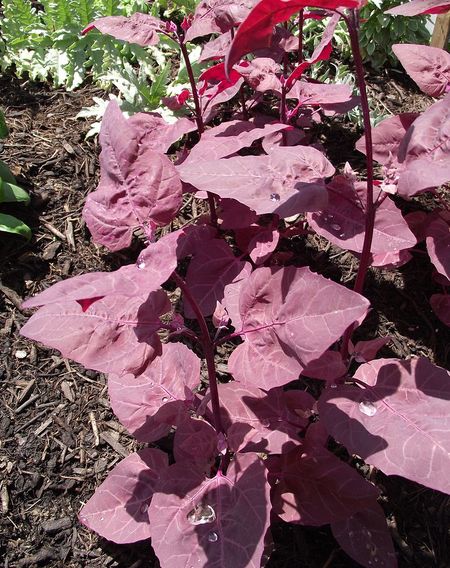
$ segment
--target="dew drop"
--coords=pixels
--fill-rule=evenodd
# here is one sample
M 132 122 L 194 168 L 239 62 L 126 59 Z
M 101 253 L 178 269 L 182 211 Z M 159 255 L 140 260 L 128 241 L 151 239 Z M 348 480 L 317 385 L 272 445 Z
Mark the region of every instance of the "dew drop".
M 103 520 L 104 522 L 104 518 L 102 515 L 100 518 L 101 523 Z
M 332 223 L 331 228 L 336 231 L 340 231 L 341 230 L 341 226 L 337 224 L 333 224 Z
M 261 423 L 263 427 L 268 428 L 270 425 L 270 421 L 267 419 L 263 419 L 265 420 L 261 420 Z
M 196 507 L 187 514 L 187 521 L 193 525 L 199 525 L 211 523 L 215 521 L 216 517 L 215 510 L 209 505 L 198 504 Z
M 280 201 L 280 195 L 277 193 L 271 193 L 270 196 L 271 201 L 277 202 Z
M 212 543 L 215 542 L 217 542 L 218 538 L 218 536 L 216 532 L 212 532 L 208 534 L 208 541 Z
M 367 400 L 364 400 L 359 403 L 359 410 L 364 414 L 370 417 L 375 415 L 377 411 L 376 407 L 372 402 Z
M 330 388 L 335 389 L 337 388 L 337 385 L 333 383 L 333 384 L 330 385 Z
M 148 509 L 148 504 L 144 503 L 140 508 L 140 512 L 143 514 L 147 513 Z
M 138 260 L 137 267 L 142 270 L 143 269 L 147 266 L 146 265 L 145 261 L 141 260 Z
M 165 396 L 163 397 L 162 397 L 161 401 L 163 402 L 161 403 L 165 403 L 168 402 L 168 398 L 169 397 Z

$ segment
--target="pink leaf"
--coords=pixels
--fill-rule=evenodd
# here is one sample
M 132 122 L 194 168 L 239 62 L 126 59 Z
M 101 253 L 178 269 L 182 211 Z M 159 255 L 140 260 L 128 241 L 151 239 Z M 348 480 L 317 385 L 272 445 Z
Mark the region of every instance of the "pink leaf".
M 439 273 L 450 279 L 450 226 L 441 218 L 437 218 L 431 222 L 426 231 L 426 247 L 431 260 Z
M 201 139 L 192 149 L 188 157 L 178 168 L 181 172 L 185 166 L 195 163 L 219 159 L 224 158 L 236 153 L 243 148 L 251 146 L 253 142 L 270 134 L 287 129 L 290 126 L 280 123 L 270 123 L 266 124 L 262 127 L 257 127 L 254 122 L 236 120 L 234 121 L 226 122 L 205 131 Z
M 152 544 L 161 563 L 165 568 L 179 568 L 183 566 L 207 566 L 211 568 L 235 568 L 239 566 L 250 568 L 260 568 L 260 562 L 264 547 L 264 539 L 270 520 L 269 486 L 266 481 L 265 466 L 255 454 L 235 455 L 226 473 L 218 473 L 214 478 L 206 478 L 199 467 L 187 467 L 181 463 L 170 466 L 159 484 L 149 509 L 151 528 Z
M 260 227 L 260 229 L 250 240 L 248 246 L 248 250 L 250 254 L 250 257 L 256 265 L 263 264 L 271 255 L 275 250 L 278 244 L 280 236 L 278 229 L 268 226 L 270 227 Z
M 206 472 L 213 463 L 215 458 L 218 454 L 218 440 L 216 432 L 209 423 L 202 419 L 189 416 L 185 416 L 183 421 L 179 423 L 175 433 L 173 451 L 176 462 L 192 463 L 204 468 Z
M 373 156 L 375 160 L 382 164 L 387 166 L 391 164 L 392 160 L 396 160 L 401 143 L 411 125 L 419 115 L 418 113 L 404 113 L 388 118 L 380 122 L 376 127 L 372 129 L 373 147 Z M 365 137 L 363 136 L 356 144 L 356 149 L 365 154 Z
M 242 325 L 241 317 L 239 307 L 239 301 L 241 290 L 247 280 L 252 272 L 252 267 L 250 263 L 246 263 L 244 268 L 240 274 L 240 279 L 232 283 L 226 285 L 224 289 L 224 298 L 223 303 L 231 320 L 231 323 L 235 329 L 241 329 Z
M 301 212 L 321 209 L 326 203 L 326 193 L 323 178 L 333 175 L 334 168 L 321 152 L 310 147 L 297 146 L 276 148 L 267 156 L 241 156 L 186 165 L 180 172 L 183 181 L 190 183 L 202 191 L 210 191 L 222 197 L 235 199 L 255 210 L 257 214 L 275 213 L 282 217 L 288 217 Z
M 280 66 L 273 59 L 264 57 L 259 57 L 252 60 L 248 65 L 235 67 L 236 69 L 245 79 L 252 89 L 262 93 L 269 91 L 273 91 L 277 93 L 281 92 L 281 83 L 279 78 L 280 70 Z
M 351 181 L 343 176 L 338 176 L 328 185 L 329 195 L 329 204 L 321 211 L 316 213 L 308 214 L 307 219 L 313 229 L 321 235 L 342 248 L 358 252 L 362 251 L 365 229 L 365 214 L 361 204 L 360 196 L 365 190 L 365 183 L 357 183 L 355 190 Z M 386 198 L 377 209 L 376 213 L 372 249 L 372 254 L 382 254 L 410 248 L 416 244 L 416 239 L 410 230 L 400 211 L 391 199 Z
M 169 150 L 170 146 L 176 142 L 183 136 L 197 129 L 196 123 L 187 118 L 179 118 L 174 124 L 167 123 L 158 113 L 145 113 L 141 112 L 133 115 L 127 120 L 127 124 L 132 130 L 132 136 L 136 138 L 139 144 L 143 145 L 147 148 L 160 152 L 165 153 Z
M 394 53 L 400 61 L 406 71 L 424 93 L 433 97 L 438 97 L 446 93 L 450 82 L 450 54 L 442 49 L 425 45 L 405 44 L 395 44 L 391 47 Z
M 128 297 L 121 295 L 108 296 L 92 304 L 85 312 L 76 301 L 63 301 L 46 305 L 33 315 L 21 330 L 21 335 L 41 342 L 50 347 L 60 350 L 63 356 L 74 360 L 89 368 L 104 372 L 141 374 L 160 351 L 160 340 L 155 332 L 162 326 L 158 316 L 170 311 L 170 303 L 165 292 L 161 290 L 151 293 L 145 301 L 140 297 Z
M 151 531 L 148 510 L 158 478 L 163 475 L 168 465 L 167 455 L 157 449 L 144 449 L 130 455 L 115 466 L 106 479 L 100 486 L 82 509 L 79 516 L 80 521 L 90 529 L 95 531 L 101 536 L 118 544 L 131 543 L 151 537 Z
M 111 250 L 119 250 L 130 245 L 134 228 L 142 227 L 148 234 L 149 227 L 165 225 L 171 221 L 180 206 L 182 197 L 181 182 L 173 164 L 166 156 L 148 149 L 133 137 L 133 130 L 124 118 L 117 104 L 112 102 L 108 106 L 103 119 L 100 137 L 102 152 L 100 156 L 101 177 L 98 189 L 89 195 L 83 210 L 83 215 L 95 241 L 106 246 Z
M 397 561 L 391 537 L 388 529 L 384 512 L 375 501 L 370 508 L 355 513 L 349 518 L 331 523 L 331 529 L 334 536 L 344 551 L 354 560 L 366 568 L 374 566 L 381 568 L 397 568 Z
M 400 146 L 398 153 L 398 160 L 402 166 L 399 172 L 398 191 L 400 195 L 408 198 L 421 192 L 436 188 L 450 180 L 450 93 L 441 100 L 435 103 L 416 119 L 407 132 Z
M 100 18 L 91 23 L 82 33 L 86 33 L 95 27 L 102 33 L 110 35 L 117 39 L 136 44 L 144 47 L 155 45 L 159 42 L 158 32 L 161 32 L 164 26 L 162 21 L 150 15 L 137 12 L 128 17 L 120 16 L 109 16 Z
M 352 468 L 322 446 L 316 444 L 307 438 L 303 445 L 282 456 L 282 471 L 279 483 L 275 486 L 274 507 L 275 511 L 284 521 L 316 526 L 344 519 L 358 511 L 364 510 L 368 506 L 375 502 L 379 494 L 378 490 L 361 476 Z
M 423 14 L 436 14 L 445 13 L 450 10 L 450 2 L 447 0 L 413 0 L 411 1 L 400 5 L 390 9 L 385 12 L 386 13 L 394 15 L 413 16 Z
M 374 267 L 380 267 L 386 269 L 392 269 L 400 267 L 404 265 L 408 262 L 413 258 L 411 253 L 408 250 L 405 249 L 398 251 L 390 253 L 390 252 L 385 253 L 371 254 L 371 260 L 370 265 Z
M 400 475 L 439 491 L 450 492 L 450 480 L 445 473 L 449 468 L 450 434 L 450 377 L 448 372 L 423 357 L 404 361 L 395 359 L 380 359 L 361 366 L 354 377 L 366 383 L 367 387 L 342 386 L 324 391 L 319 402 L 320 414 L 330 434 L 346 446 L 350 453 L 355 453 L 387 474 Z
M 197 302 L 204 315 L 211 315 L 214 311 L 217 301 L 221 302 L 224 297 L 224 291 L 226 286 L 237 282 L 243 278 L 246 273 L 247 263 L 235 257 L 229 245 L 224 240 L 214 239 L 208 246 L 198 250 L 189 264 L 186 281 L 192 295 Z M 184 308 L 185 316 L 189 318 L 195 318 L 195 313 L 188 301 L 185 301 Z
M 446 294 L 433 294 L 430 299 L 430 303 L 434 313 L 444 324 L 450 327 L 450 295 Z
M 306 427 L 315 401 L 313 397 L 304 391 L 285 391 L 281 388 L 273 388 L 266 393 L 260 389 L 250 386 L 244 387 L 235 382 L 225 384 L 219 385 L 219 391 L 222 413 L 222 422 L 226 430 L 229 447 L 233 452 L 244 451 L 275 453 L 282 453 L 283 445 L 291 441 L 299 442 L 298 433 Z
M 303 8 L 308 5 L 308 0 L 262 0 L 251 10 L 247 17 L 239 27 L 226 58 L 226 68 L 228 73 L 234 64 L 246 54 L 262 48 L 269 47 L 271 43 L 272 31 L 276 24 L 286 21 L 294 14 L 298 12 Z M 316 0 L 314 6 L 320 8 L 326 8 L 334 9 L 339 7 L 358 8 L 358 0 Z
M 151 442 L 159 439 L 167 433 L 175 422 L 171 422 L 172 414 L 176 420 L 178 413 L 183 414 L 183 410 L 188 411 L 193 388 L 198 386 L 200 382 L 200 359 L 189 349 L 181 343 L 170 343 L 163 345 L 161 356 L 156 358 L 143 374 L 138 377 L 128 374 L 120 375 L 110 374 L 108 378 L 108 391 L 112 408 L 119 420 L 138 441 Z M 187 404 L 174 404 L 181 402 Z
M 227 32 L 237 24 L 244 20 L 247 15 L 256 2 L 256 0 L 202 0 L 197 6 L 192 23 L 186 34 L 186 41 L 191 41 L 196 38 L 213 33 L 220 33 Z
M 391 336 L 387 336 L 365 341 L 358 341 L 352 349 L 350 354 L 354 357 L 357 362 L 361 363 L 365 363 L 375 359 L 376 355 L 380 349 L 391 341 Z
M 342 357 L 338 351 L 327 350 L 317 359 L 310 362 L 302 372 L 302 375 L 312 378 L 320 379 L 325 381 L 332 382 L 346 374 L 347 368 L 342 359 Z
M 225 57 L 226 52 L 230 46 L 231 40 L 231 32 L 226 32 L 211 40 L 203 45 L 201 53 L 198 62 L 201 62 L 211 60 L 217 60 Z
M 341 84 L 330 84 L 312 83 L 304 81 L 297 81 L 287 95 L 288 99 L 297 99 L 301 105 L 308 105 L 317 106 L 322 104 L 331 105 L 347 102 L 351 100 L 352 93 L 352 89 L 349 85 Z
M 287 267 L 279 269 L 262 267 L 255 270 L 242 288 L 240 300 L 240 311 L 242 319 L 242 330 L 238 330 L 245 338 L 244 343 L 238 346 L 232 354 L 229 361 L 229 367 L 233 375 L 244 384 L 253 384 L 256 380 L 259 387 L 268 389 L 284 384 L 298 377 L 299 372 L 311 361 L 315 360 L 333 343 L 338 339 L 349 325 L 364 318 L 368 308 L 368 301 L 361 296 L 304 268 Z

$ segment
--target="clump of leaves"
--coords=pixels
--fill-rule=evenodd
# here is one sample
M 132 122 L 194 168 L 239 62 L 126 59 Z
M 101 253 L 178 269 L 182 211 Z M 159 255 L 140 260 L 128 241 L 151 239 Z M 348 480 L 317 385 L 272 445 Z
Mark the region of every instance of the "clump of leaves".
M 15 178 L 6 163 L 0 160 L 0 203 L 18 203 L 29 204 L 30 198 L 27 192 L 17 185 Z M 31 231 L 29 227 L 19 219 L 12 215 L 4 213 L 0 213 L 0 231 L 16 234 L 24 237 L 27 239 L 31 239 Z M 5 139 L 8 135 L 8 130 L 4 114 L 0 109 L 0 139 Z
M 438 206 L 433 212 L 403 216 L 399 203 L 450 181 L 450 94 L 444 94 L 422 114 L 409 113 L 389 118 L 372 130 L 358 38 L 360 0 L 315 0 L 319 12 L 306 12 L 309 0 L 270 0 L 236 3 L 225 0 L 204 0 L 181 27 L 141 13 L 129 18 L 101 18 L 87 27 L 144 46 L 163 34 L 178 43 L 189 80 L 189 90 L 165 102 L 173 108 L 185 107 L 190 114 L 169 125 L 160 114 L 138 113 L 127 119 L 113 100 L 108 106 L 101 126 L 100 184 L 88 197 L 83 214 L 95 242 L 115 251 L 129 247 L 137 228 L 149 241 L 135 262 L 110 273 L 93 272 L 59 282 L 23 305 L 40 308 L 21 330 L 25 336 L 42 342 L 84 365 L 108 374 L 108 393 L 118 420 L 146 447 L 121 461 L 80 511 L 80 521 L 103 536 L 120 544 L 150 538 L 162 567 L 261 567 L 271 555 L 271 523 L 279 521 L 316 526 L 328 524 L 341 547 L 362 566 L 397 567 L 397 558 L 375 484 L 331 451 L 341 445 L 387 475 L 398 475 L 449 494 L 449 373 L 425 358 L 376 358 L 390 337 L 367 338 L 353 344 L 352 335 L 371 309 L 363 291 L 368 267 L 390 269 L 410 262 L 417 242 L 424 240 L 442 292 L 429 298 L 436 315 L 448 324 L 450 271 L 449 212 Z M 348 165 L 338 173 L 315 138 L 315 124 L 324 115 L 344 112 L 361 102 L 365 132 L 355 148 L 366 155 L 366 179 Z M 314 232 L 360 260 L 352 290 L 301 265 L 282 246 Z M 341 18 L 348 27 L 360 97 L 356 99 L 347 85 L 321 83 L 308 77 L 308 69 L 330 57 L 334 31 Z M 208 201 L 210 215 L 157 239 L 158 230 L 175 220 L 186 192 Z M 328 17 L 322 39 L 306 59 L 301 44 L 303 21 L 308 17 Z M 200 56 L 215 63 L 195 80 L 186 43 L 211 34 Z M 226 342 L 230 347 L 227 384 L 219 380 L 216 365 L 217 348 Z M 443 81 L 427 69 L 414 68 L 415 81 L 440 90 Z M 198 141 L 174 155 L 172 145 L 195 130 Z M 169 452 L 162 452 L 157 443 L 171 432 L 175 435 Z M 408 69 L 415 52 L 396 46 Z M 171 301 L 162 285 L 169 281 L 180 291 Z M 317 381 L 316 398 L 307 390 L 311 380 Z M 431 68 L 442 58 L 430 51 Z M 382 166 L 377 180 L 374 174 L 374 159 Z

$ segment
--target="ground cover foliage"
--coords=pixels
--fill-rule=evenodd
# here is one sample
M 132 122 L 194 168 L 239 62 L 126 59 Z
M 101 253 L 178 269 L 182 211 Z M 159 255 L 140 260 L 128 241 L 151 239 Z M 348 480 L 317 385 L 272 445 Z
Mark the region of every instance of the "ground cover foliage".
M 353 334 L 369 313 L 370 304 L 363 294 L 368 266 L 388 268 L 408 264 L 419 240 L 424 242 L 442 292 L 429 299 L 438 317 L 448 324 L 448 211 L 438 207 L 430 214 L 402 214 L 399 198 L 409 200 L 428 191 L 440 196 L 439 187 L 449 181 L 449 55 L 431 50 L 419 62 L 412 46 L 397 46 L 393 49 L 421 88 L 439 98 L 425 112 L 392 117 L 371 131 L 357 35 L 359 1 L 316 1 L 313 11 L 306 11 L 307 2 L 264 0 L 258 4 L 204 3 L 179 27 L 147 15 L 99 19 L 90 26 L 119 39 L 146 45 L 165 35 L 178 42 L 191 80 L 190 90 L 165 103 L 174 106 L 192 105 L 193 116 L 168 125 L 160 116 L 140 113 L 127 120 L 113 101 L 108 107 L 101 127 L 101 177 L 98 189 L 88 196 L 83 214 L 94 241 L 115 252 L 131 245 L 136 230 L 148 242 L 135 263 L 108 273 L 90 273 L 62 281 L 26 302 L 25 308 L 42 306 L 23 328 L 23 334 L 60 350 L 62 355 L 108 375 L 108 391 L 115 414 L 139 442 L 150 444 L 118 464 L 80 513 L 80 521 L 115 543 L 127 543 L 150 538 L 162 566 L 259 566 L 268 562 L 271 550 L 270 523 L 277 520 L 313 526 L 329 525 L 340 546 L 362 566 L 395 566 L 397 562 L 376 486 L 332 451 L 336 442 L 388 475 L 399 475 L 448 494 L 448 372 L 424 358 L 407 359 L 375 358 L 388 337 L 352 342 Z M 355 147 L 366 156 L 365 177 L 348 164 L 338 173 L 312 134 L 321 114 L 336 115 L 361 102 L 367 131 Z M 282 241 L 313 232 L 360 258 L 353 290 L 315 273 L 280 248 Z M 308 68 L 329 57 L 333 32 L 341 17 L 349 26 L 361 99 L 344 85 L 325 85 L 305 79 Z M 185 194 L 193 192 L 207 201 L 210 214 L 159 239 L 157 230 L 175 219 Z M 214 60 L 226 57 L 194 80 L 184 43 L 211 34 L 219 34 L 204 46 Z M 314 53 L 304 56 L 300 39 L 291 32 L 307 17 L 330 17 Z M 218 382 L 214 352 L 227 342 L 234 342 L 226 382 Z M 157 443 L 174 429 L 173 445 L 167 455 Z M 206 363 L 207 379 L 202 381 L 200 354 Z M 445 2 L 428 2 L 430 10 L 441 9 Z M 254 58 L 242 59 L 256 48 L 260 50 Z M 374 170 L 373 157 L 381 167 Z

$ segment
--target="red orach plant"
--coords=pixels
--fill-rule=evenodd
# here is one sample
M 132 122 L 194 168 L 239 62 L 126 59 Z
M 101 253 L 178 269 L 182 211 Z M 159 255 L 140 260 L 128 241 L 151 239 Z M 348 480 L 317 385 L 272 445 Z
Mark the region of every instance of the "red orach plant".
M 449 324 L 450 244 L 448 210 L 403 215 L 391 194 L 407 199 L 424 192 L 434 192 L 450 179 L 450 107 L 448 54 L 433 48 L 397 45 L 393 49 L 418 85 L 427 93 L 440 98 L 421 114 L 403 114 L 387 119 L 372 130 L 358 40 L 359 0 L 316 0 L 311 14 L 303 11 L 311 3 L 301 0 L 230 1 L 204 0 L 180 28 L 147 15 L 101 18 L 88 27 L 143 46 L 154 45 L 162 33 L 177 41 L 190 78 L 190 91 L 169 104 L 182 104 L 190 97 L 196 110 L 193 119 L 184 118 L 168 125 L 159 115 L 139 113 L 126 120 L 116 103 L 110 102 L 101 127 L 101 177 L 98 189 L 88 196 L 83 215 L 95 242 L 114 252 L 129 246 L 138 228 L 148 241 L 136 262 L 109 273 L 94 272 L 60 282 L 25 303 L 25 307 L 42 306 L 22 329 L 23 335 L 42 342 L 90 368 L 107 373 L 112 410 L 139 442 L 154 444 L 131 455 L 116 466 L 81 511 L 80 521 L 111 541 L 128 543 L 150 538 L 163 567 L 259 567 L 269 560 L 271 522 L 284 521 L 316 526 L 328 524 L 341 547 L 362 566 L 395 567 L 397 560 L 376 486 L 329 450 L 331 438 L 386 474 L 400 475 L 439 491 L 450 493 L 450 374 L 425 359 L 375 359 L 389 337 L 351 343 L 353 332 L 371 308 L 363 293 L 369 266 L 396 267 L 410 261 L 412 248 L 423 239 L 444 293 L 431 296 L 431 306 L 443 323 Z M 366 133 L 355 147 L 366 155 L 366 180 L 348 166 L 338 173 L 313 139 L 311 125 L 321 114 L 343 112 L 361 102 Z M 295 257 L 278 248 L 292 237 L 314 232 L 360 258 L 353 290 L 295 264 Z M 346 86 L 320 84 L 304 77 L 308 67 L 330 56 L 334 27 L 341 17 L 349 28 L 360 95 L 354 98 Z M 186 192 L 208 200 L 210 215 L 157 239 L 158 229 L 174 221 Z M 309 17 L 332 16 L 317 49 L 309 59 L 302 59 L 302 24 Z M 205 46 L 204 55 L 216 63 L 195 81 L 185 42 L 213 33 L 219 35 Z M 215 357 L 219 344 L 230 344 L 229 382 L 218 382 Z M 418 3 L 429 12 L 446 8 L 446 2 L 426 1 L 404 4 L 396 13 L 416 14 Z M 177 161 L 166 155 L 173 144 L 195 130 L 197 135 Z M 208 126 L 214 117 L 221 117 L 221 104 L 239 98 L 231 120 Z M 157 442 L 175 431 L 170 456 L 157 448 Z M 162 286 L 169 281 L 180 290 L 173 304 Z M 306 391 L 309 380 L 318 381 L 318 400 Z M 374 179 L 374 159 L 382 166 L 380 179 Z M 206 377 L 201 375 L 200 351 L 205 361 Z M 241 58 L 256 51 L 250 61 Z

